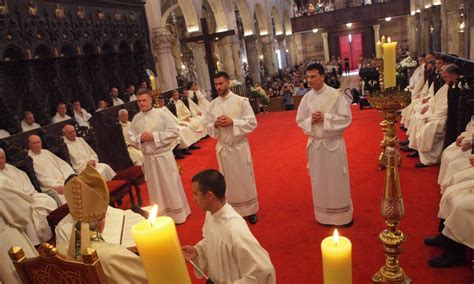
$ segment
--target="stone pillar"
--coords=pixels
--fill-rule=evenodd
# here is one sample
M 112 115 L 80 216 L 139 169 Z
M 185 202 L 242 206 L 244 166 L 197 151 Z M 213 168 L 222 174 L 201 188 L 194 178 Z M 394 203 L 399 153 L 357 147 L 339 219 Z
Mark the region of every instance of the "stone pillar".
M 420 54 L 423 53 L 421 47 L 421 27 L 420 16 L 418 12 L 414 17 L 415 19 L 415 26 L 414 24 L 415 29 L 415 33 L 414 48 L 415 51 Z
M 159 81 L 159 86 L 161 90 L 169 90 L 177 87 L 176 73 L 176 69 L 171 50 L 171 44 L 174 39 L 168 29 L 161 27 L 161 12 L 160 1 L 156 0 L 151 0 L 145 2 L 145 9 L 149 28 L 151 36 L 151 48 Z
M 258 38 L 254 35 L 249 36 L 245 37 L 245 44 L 246 48 L 248 65 L 249 75 L 252 80 L 253 84 L 257 83 L 261 83 L 260 62 L 258 56 L 256 40 Z
M 432 52 L 431 31 L 430 32 L 431 20 L 428 11 L 424 10 L 420 13 L 420 37 L 421 41 L 420 42 L 421 52 L 428 53 L 428 52 Z
M 234 64 L 235 72 L 235 77 L 239 82 L 244 83 L 245 81 L 245 75 L 243 66 L 242 62 L 241 51 L 241 47 L 239 38 L 236 36 L 232 36 L 232 51 Z
M 206 56 L 204 44 L 200 43 L 187 43 L 189 44 L 193 54 L 194 62 L 196 69 L 197 77 L 197 81 L 206 92 L 210 95 L 211 89 L 211 79 L 208 68 L 206 60 Z
M 178 87 L 176 78 L 177 74 L 175 64 L 171 50 L 171 45 L 174 40 L 173 36 L 167 28 L 161 27 L 156 27 L 152 29 L 152 49 L 157 66 L 158 76 L 160 83 L 160 88 L 162 91 L 174 89 Z
M 288 55 L 288 65 L 292 67 L 295 65 L 296 65 L 296 47 L 293 35 L 287 35 L 285 39 L 286 43 L 287 43 Z
M 231 37 L 226 37 L 218 41 L 219 50 L 220 58 L 224 66 L 224 71 L 228 73 L 230 79 L 236 79 L 234 61 L 232 51 L 232 41 Z
M 432 51 L 441 52 L 441 34 L 442 22 L 440 12 L 440 6 L 433 6 L 431 7 L 432 13 L 432 25 L 433 29 L 431 33 L 432 39 Z
M 304 50 L 302 40 L 302 34 L 300 33 L 298 34 L 293 34 L 294 38 L 296 53 L 296 64 L 300 64 L 304 62 L 305 57 L 304 56 Z
M 265 66 L 266 74 L 270 76 L 271 77 L 277 73 L 277 69 L 275 59 L 275 52 L 273 44 L 273 40 L 270 36 L 266 35 L 268 36 L 262 36 L 261 38 L 263 46 L 264 66 Z
M 377 25 L 373 25 L 374 33 L 374 38 L 376 44 L 380 39 L 380 24 L 375 24 Z
M 328 63 L 330 60 L 329 48 L 328 43 L 328 33 L 326 32 L 322 33 L 321 32 L 322 39 L 323 37 L 323 41 L 324 57 L 325 63 Z
M 282 69 L 283 70 L 288 66 L 286 52 L 286 47 L 284 42 L 285 36 L 283 35 L 278 35 L 280 36 L 276 36 L 277 41 L 280 52 L 281 61 Z M 278 67 L 278 61 L 277 63 L 277 69 Z

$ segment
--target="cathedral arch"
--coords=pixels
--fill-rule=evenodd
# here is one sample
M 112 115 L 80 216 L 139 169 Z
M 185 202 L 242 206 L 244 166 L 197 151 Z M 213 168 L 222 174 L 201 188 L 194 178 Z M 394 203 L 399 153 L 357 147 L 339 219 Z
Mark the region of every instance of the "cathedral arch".
M 280 14 L 278 10 L 275 6 L 273 6 L 271 16 L 272 16 L 275 30 L 275 35 L 282 35 L 284 32 L 283 24 L 281 18 Z
M 267 18 L 264 10 L 262 6 L 258 2 L 255 7 L 255 15 L 258 23 L 260 36 L 267 35 L 269 34 L 268 26 L 267 22 Z
M 236 5 L 239 11 L 239 13 L 241 18 L 244 31 L 244 35 L 250 35 L 254 34 L 253 21 L 253 17 L 249 8 L 245 0 L 236 0 Z
M 3 61 L 12 61 L 25 60 L 26 58 L 26 53 L 18 46 L 14 44 L 8 44 L 4 49 L 2 56 Z
M 291 21 L 290 15 L 287 9 L 285 9 L 283 18 L 284 20 L 284 32 L 286 35 L 290 35 L 292 34 L 292 30 Z
M 229 29 L 229 24 L 227 23 L 227 19 L 226 12 L 222 3 L 221 0 L 207 0 L 214 14 L 214 16 L 216 23 L 216 30 L 214 31 L 218 32 L 225 31 Z

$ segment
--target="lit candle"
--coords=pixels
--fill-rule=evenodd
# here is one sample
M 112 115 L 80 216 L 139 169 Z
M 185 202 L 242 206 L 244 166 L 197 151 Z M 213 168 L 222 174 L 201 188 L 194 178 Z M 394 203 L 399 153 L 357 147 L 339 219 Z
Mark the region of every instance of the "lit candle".
M 156 90 L 156 84 L 155 79 L 153 75 L 150 75 L 149 79 L 150 81 L 150 86 L 152 90 Z
M 385 40 L 385 36 L 383 35 L 381 38 L 381 42 L 382 44 L 386 42 Z
M 144 220 L 132 227 L 132 235 L 136 243 L 149 283 L 161 283 L 165 284 L 170 283 L 191 283 L 179 240 L 177 234 L 174 222 L 172 218 L 166 216 L 156 217 L 158 207 L 154 204 L 148 220 Z
M 376 58 L 382 58 L 382 43 L 379 41 L 377 41 L 376 46 Z
M 333 236 L 325 238 L 322 242 L 321 245 L 323 264 L 323 276 L 325 284 L 343 284 L 352 283 L 352 263 L 351 250 L 352 246 L 350 240 L 344 237 L 339 237 L 338 233 L 336 228 Z
M 383 49 L 384 79 L 384 88 L 396 87 L 396 50 L 397 42 L 391 42 L 390 36 L 389 38 L 388 36 L 388 41 L 382 45 Z

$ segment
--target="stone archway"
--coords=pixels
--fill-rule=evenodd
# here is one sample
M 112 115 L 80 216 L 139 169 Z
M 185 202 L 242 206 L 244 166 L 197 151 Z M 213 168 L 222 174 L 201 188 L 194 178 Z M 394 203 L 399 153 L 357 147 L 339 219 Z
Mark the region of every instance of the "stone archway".
M 192 0 L 178 0 L 178 2 L 167 9 L 163 14 L 161 20 L 161 26 L 165 26 L 168 19 L 171 14 L 175 9 L 180 8 L 184 17 L 186 25 L 186 30 L 190 33 L 199 31 L 200 29 L 199 19 L 194 5 Z
M 224 6 L 222 2 L 222 0 L 207 0 L 207 1 L 213 12 L 216 23 L 216 30 L 214 31 L 218 32 L 225 31 L 229 29 L 229 24 L 227 21 L 226 10 L 225 12 Z
M 275 35 L 283 35 L 284 33 L 284 29 L 280 14 L 278 10 L 277 10 L 275 6 L 273 6 L 271 16 L 273 17 L 273 21 L 275 29 Z
M 236 0 L 236 4 L 237 8 L 239 11 L 244 31 L 244 36 L 250 35 L 254 34 L 253 21 L 253 17 L 247 4 L 245 0 Z
M 262 6 L 258 2 L 255 7 L 255 14 L 258 23 L 260 36 L 268 35 L 269 33 L 268 25 L 267 20 L 266 14 Z
M 284 33 L 287 35 L 292 35 L 292 28 L 290 15 L 287 9 L 286 11 L 285 9 L 283 19 Z

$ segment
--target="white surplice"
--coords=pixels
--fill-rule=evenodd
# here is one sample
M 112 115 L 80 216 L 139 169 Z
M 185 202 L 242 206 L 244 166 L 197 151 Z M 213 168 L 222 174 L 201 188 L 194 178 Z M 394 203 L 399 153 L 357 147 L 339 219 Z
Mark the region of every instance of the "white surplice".
M 298 125 L 308 137 L 307 150 L 307 155 L 312 188 L 315 216 L 317 221 L 323 224 L 341 225 L 348 223 L 352 220 L 353 209 L 350 189 L 349 170 L 345 143 L 343 137 L 343 132 L 351 123 L 352 117 L 350 108 L 344 97 L 335 89 L 325 84 L 320 91 L 311 90 L 303 97 L 297 112 L 296 121 Z M 312 114 L 317 111 L 324 112 L 324 121 L 312 124 Z
M 113 106 L 116 106 L 124 104 L 124 101 L 121 99 L 117 97 L 112 97 L 112 100 Z
M 175 146 L 179 131 L 172 120 L 163 112 L 153 108 L 147 112 L 141 112 L 134 116 L 129 129 L 129 137 L 136 147 L 141 150 L 144 155 L 144 172 L 147 183 L 150 202 L 159 206 L 159 213 L 172 217 L 175 223 L 183 223 L 190 212 L 190 208 L 185 194 L 177 165 L 172 151 Z M 141 135 L 145 132 L 152 132 L 154 141 L 141 143 Z
M 176 107 L 177 117 L 180 121 L 180 122 L 185 124 L 190 127 L 193 131 L 194 133 L 199 139 L 204 137 L 206 134 L 205 130 L 203 126 L 203 120 L 195 116 L 193 116 L 193 114 L 189 108 L 185 105 L 183 101 L 179 99 L 176 101 L 172 99 L 171 101 Z
M 122 133 L 124 137 L 124 138 L 130 158 L 135 166 L 142 166 L 143 164 L 143 153 L 134 146 L 128 135 L 128 131 L 130 124 L 129 120 L 125 123 L 120 122 L 122 129 Z
M 26 173 L 18 169 L 11 165 L 6 164 L 4 169 L 0 171 L 0 177 L 4 178 L 12 187 L 13 189 L 28 195 L 33 198 L 31 217 L 32 222 L 24 228 L 26 233 L 34 245 L 38 245 L 42 242 L 49 241 L 52 237 L 52 232 L 46 218 L 50 213 L 58 207 L 56 202 L 53 198 L 46 194 L 37 192 L 30 181 Z
M 412 96 L 412 101 L 409 106 L 402 110 L 401 123 L 406 127 L 408 127 L 411 118 L 413 107 L 416 103 L 414 102 L 420 95 L 424 87 L 425 83 L 424 75 L 425 63 L 424 63 L 417 67 L 413 74 L 410 78 L 409 83 L 409 90 Z
M 28 125 L 23 119 L 21 122 L 21 127 L 23 132 L 24 132 L 36 129 L 42 127 L 37 123 L 33 123 L 32 125 Z
M 0 139 L 2 139 L 10 136 L 10 133 L 2 129 L 0 129 Z
M 24 232 L 24 228 L 28 226 L 32 221 L 31 216 L 34 201 L 32 197 L 13 188 L 13 186 L 7 183 L 4 177 L 0 176 L 0 263 L 0 283 L 11 284 L 22 283 L 8 254 L 8 250 L 13 246 L 21 247 L 28 258 L 38 256 L 36 249 Z
M 198 104 L 202 110 L 206 110 L 210 103 L 207 99 L 205 95 L 206 94 L 199 90 L 195 91 L 189 91 L 189 98 L 192 99 L 196 96 L 198 100 Z
M 253 165 L 249 144 L 247 139 L 247 135 L 254 131 L 257 126 L 257 121 L 247 98 L 241 97 L 230 91 L 225 97 L 217 97 L 211 102 L 204 115 L 204 124 L 208 134 L 213 138 L 217 139 L 216 151 L 219 167 L 219 171 L 224 175 L 226 183 L 226 198 L 230 205 L 242 216 L 248 216 L 256 213 L 259 209 Z M 226 127 L 215 128 L 214 123 L 216 119 L 223 115 L 230 117 L 233 121 L 233 125 Z
M 464 181 L 471 179 L 474 175 L 474 168 L 471 164 L 469 159 L 471 155 L 469 150 L 467 152 L 464 156 L 457 159 L 449 163 L 443 180 L 440 186 L 441 192 L 443 195 L 445 191 L 451 186 Z
M 442 232 L 442 234 L 459 243 L 461 243 L 469 247 L 474 249 L 474 175 L 471 179 L 454 185 L 448 188 L 441 198 L 438 216 L 440 218 L 445 219 L 444 224 L 445 226 Z
M 106 181 L 110 181 L 116 174 L 114 170 L 108 165 L 104 163 L 100 163 L 97 155 L 95 152 L 84 139 L 80 137 L 76 137 L 74 141 L 65 138 L 64 141 L 68 148 L 69 154 L 71 161 L 73 167 L 77 173 L 81 172 L 87 167 L 87 162 L 92 160 L 96 162 L 95 168 L 103 177 Z
M 46 149 L 42 149 L 40 153 L 36 154 L 29 150 L 28 153 L 32 159 L 35 172 L 37 178 L 40 183 L 41 188 L 43 192 L 53 197 L 61 205 L 67 203 L 63 194 L 58 194 L 54 188 L 58 186 L 64 186 L 64 182 L 70 175 L 75 173 L 73 169 L 69 164 L 52 153 Z
M 57 111 L 56 114 L 52 117 L 51 122 L 52 124 L 57 123 L 71 119 L 71 117 L 70 116 L 66 114 L 63 116 L 61 116 Z
M 228 204 L 213 214 L 207 211 L 203 231 L 203 239 L 195 245 L 199 255 L 195 259 L 196 263 L 204 273 L 208 273 L 208 277 L 216 283 L 242 283 L 269 284 L 276 283 L 275 271 L 268 253 L 259 243 L 257 239 L 253 236 L 244 219 Z M 197 278 L 203 277 L 195 271 Z
M 79 126 L 83 126 L 88 128 L 90 127 L 89 120 L 92 116 L 91 114 L 86 111 L 82 108 L 81 109 L 79 112 L 75 110 L 74 111 L 74 118 L 77 123 Z
M 180 148 L 187 148 L 193 144 L 197 142 L 198 142 L 201 137 L 196 136 L 194 132 L 191 130 L 189 126 L 184 123 L 180 122 L 178 118 L 166 107 L 160 107 L 162 108 L 157 108 L 167 114 L 174 123 L 179 130 L 179 138 L 178 142 L 180 146 Z

